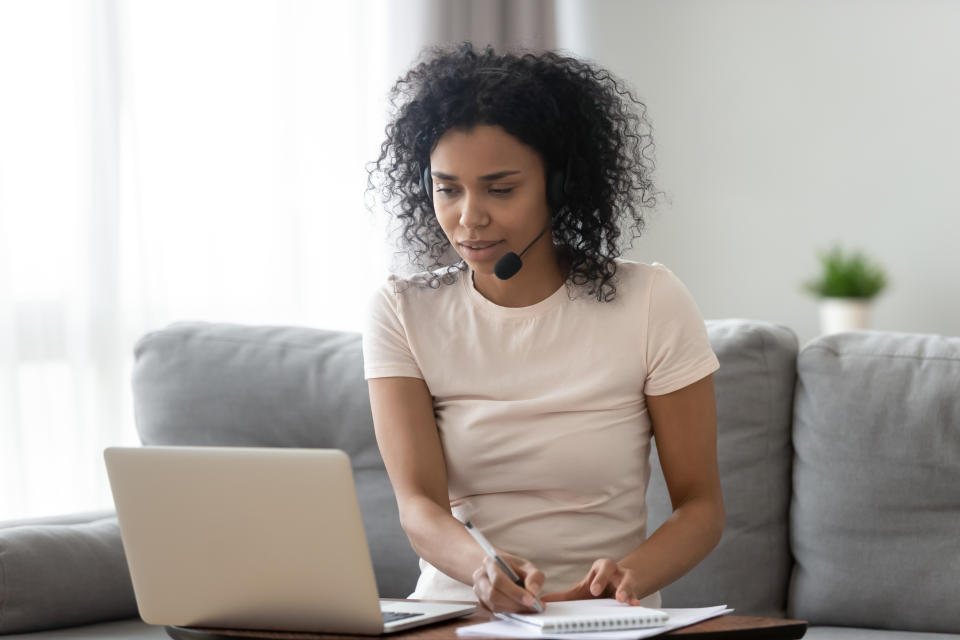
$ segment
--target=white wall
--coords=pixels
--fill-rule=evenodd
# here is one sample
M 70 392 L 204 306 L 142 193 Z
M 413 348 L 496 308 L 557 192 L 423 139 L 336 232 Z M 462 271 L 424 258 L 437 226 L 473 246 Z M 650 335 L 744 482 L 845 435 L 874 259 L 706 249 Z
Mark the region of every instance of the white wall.
M 706 318 L 745 317 L 787 324 L 804 343 L 819 333 L 816 300 L 799 289 L 799 284 L 817 271 L 816 251 L 837 241 L 866 251 L 886 267 L 893 283 L 876 301 L 873 329 L 960 335 L 960 2 L 921 0 L 665 0 L 634 2 L 605 0 L 558 0 L 559 47 L 602 64 L 625 79 L 647 105 L 655 135 L 658 184 L 673 200 L 662 205 L 628 257 L 667 264 L 688 285 Z

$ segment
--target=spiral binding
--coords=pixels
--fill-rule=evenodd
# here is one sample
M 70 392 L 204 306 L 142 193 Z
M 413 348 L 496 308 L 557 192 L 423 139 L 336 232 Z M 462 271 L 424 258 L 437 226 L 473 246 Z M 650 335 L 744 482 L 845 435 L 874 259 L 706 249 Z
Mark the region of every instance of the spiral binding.
M 543 632 L 566 632 L 589 631 L 616 630 L 628 629 L 646 626 L 656 626 L 667 623 L 663 616 L 644 615 L 627 618 L 596 618 L 565 621 L 555 621 L 545 622 L 542 628 Z

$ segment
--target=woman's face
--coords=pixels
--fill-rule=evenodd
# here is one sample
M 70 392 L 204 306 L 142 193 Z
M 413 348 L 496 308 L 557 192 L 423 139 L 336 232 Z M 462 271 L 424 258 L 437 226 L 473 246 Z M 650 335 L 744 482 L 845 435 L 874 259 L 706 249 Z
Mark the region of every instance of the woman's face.
M 469 130 L 451 129 L 440 138 L 430 157 L 435 214 L 446 236 L 456 251 L 476 273 L 491 274 L 498 259 L 510 251 L 520 253 L 549 223 L 549 210 L 546 198 L 544 168 L 539 154 L 498 126 L 478 125 Z

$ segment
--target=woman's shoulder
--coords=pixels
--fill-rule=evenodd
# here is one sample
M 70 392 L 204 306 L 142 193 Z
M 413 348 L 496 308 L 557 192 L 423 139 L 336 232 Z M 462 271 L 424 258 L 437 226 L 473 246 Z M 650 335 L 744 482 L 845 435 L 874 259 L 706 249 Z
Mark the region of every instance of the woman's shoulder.
M 647 309 L 651 306 L 658 306 L 662 308 L 664 300 L 671 299 L 688 294 L 686 286 L 678 276 L 666 265 L 657 261 L 647 262 L 617 258 L 617 269 L 616 276 L 618 297 L 623 293 L 625 299 L 631 300 L 635 304 Z
M 670 272 L 669 268 L 659 262 L 644 262 L 617 257 L 615 260 L 617 267 L 617 277 L 623 281 L 628 287 L 641 287 L 645 289 L 649 287 L 655 276 L 660 273 Z

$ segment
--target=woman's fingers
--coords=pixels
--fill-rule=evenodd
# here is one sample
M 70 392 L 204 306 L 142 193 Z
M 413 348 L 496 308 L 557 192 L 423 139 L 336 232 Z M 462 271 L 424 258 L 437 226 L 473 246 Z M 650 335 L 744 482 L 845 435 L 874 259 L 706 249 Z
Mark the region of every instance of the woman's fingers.
M 518 569 L 518 573 L 524 583 L 527 590 L 535 596 L 539 594 L 545 581 L 545 574 L 529 561 L 524 561 Z
M 641 604 L 635 593 L 634 578 L 633 572 L 628 569 L 623 569 L 616 584 L 615 598 L 620 602 L 635 606 Z
M 608 559 L 602 559 L 595 562 L 590 573 L 594 575 L 589 584 L 590 594 L 594 597 L 599 597 L 604 593 L 610 583 L 620 584 L 620 580 L 614 578 L 619 578 L 620 567 L 612 561 Z
M 491 611 L 511 612 L 522 611 L 527 611 L 525 607 L 519 606 L 504 594 L 496 589 L 491 582 L 484 568 L 480 567 L 473 574 L 474 582 L 473 591 L 482 605 Z
M 522 611 L 530 609 L 534 609 L 535 603 L 533 595 L 524 588 L 519 586 L 512 581 L 493 558 L 485 557 L 483 563 L 483 570 L 491 588 L 490 600 L 498 606 L 497 611 Z
M 530 562 L 519 558 L 510 557 L 508 561 L 527 587 L 520 587 L 511 580 L 494 559 L 484 558 L 483 565 L 474 572 L 474 590 L 481 602 L 492 611 L 513 612 L 534 610 L 534 594 L 539 595 L 545 582 L 545 575 Z M 541 602 L 548 602 L 583 599 L 614 596 L 617 601 L 634 606 L 640 605 L 640 601 L 636 596 L 635 576 L 633 571 L 622 567 L 610 559 L 600 559 L 595 562 L 583 580 L 566 591 L 554 591 L 540 596 Z
M 482 567 L 475 570 L 472 575 L 473 581 L 473 590 L 478 599 L 481 604 L 489 609 L 490 608 L 487 601 L 489 592 L 489 585 L 483 582 L 487 582 L 484 571 Z

